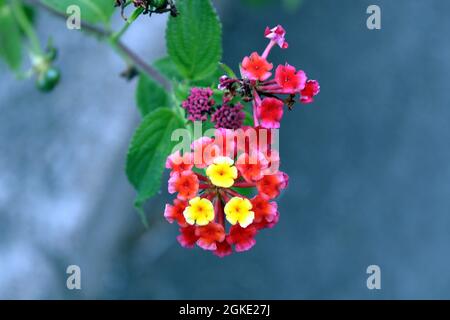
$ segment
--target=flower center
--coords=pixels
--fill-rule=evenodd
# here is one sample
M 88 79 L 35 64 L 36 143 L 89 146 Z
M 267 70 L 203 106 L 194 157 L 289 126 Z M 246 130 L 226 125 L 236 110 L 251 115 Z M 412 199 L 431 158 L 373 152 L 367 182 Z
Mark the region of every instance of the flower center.
M 232 186 L 234 182 L 238 175 L 237 169 L 234 165 L 234 161 L 228 157 L 216 157 L 211 165 L 209 165 L 206 171 L 206 174 L 210 180 L 212 184 L 219 187 L 228 188 Z
M 189 201 L 189 205 L 184 209 L 183 214 L 186 220 L 186 222 L 192 225 L 196 224 L 200 226 L 203 226 L 214 220 L 214 209 L 213 205 L 210 200 L 204 198 L 196 197 Z
M 238 224 L 243 228 L 245 228 L 253 222 L 254 218 L 254 212 L 250 210 L 252 209 L 252 204 L 248 199 L 239 197 L 234 197 L 225 205 L 224 209 L 226 216 L 227 220 L 233 225 Z

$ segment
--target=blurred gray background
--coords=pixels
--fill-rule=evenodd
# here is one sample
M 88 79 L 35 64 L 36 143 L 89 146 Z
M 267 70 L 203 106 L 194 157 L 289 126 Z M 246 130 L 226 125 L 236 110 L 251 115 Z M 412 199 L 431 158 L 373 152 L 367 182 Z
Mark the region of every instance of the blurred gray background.
M 241 1 L 217 1 L 224 28 L 224 61 L 235 68 L 244 56 L 256 50 L 261 52 L 266 42 L 262 35 L 264 28 L 281 23 L 288 31 L 289 50 L 275 49 L 271 58 L 274 63 L 290 62 L 321 82 L 322 91 L 314 105 L 300 106 L 285 114 L 281 132 L 282 169 L 290 175 L 290 186 L 279 201 L 281 219 L 276 228 L 259 233 L 255 247 L 251 251 L 221 259 L 199 249 L 185 250 L 176 241 L 177 227 L 165 222 L 162 215 L 168 197 L 165 184 L 160 195 L 148 202 L 151 229 L 145 230 L 132 206 L 134 191 L 127 181 L 123 171 L 127 144 L 139 119 L 134 103 L 134 83 L 127 83 L 117 76 L 125 66 L 119 58 L 95 38 L 65 29 L 62 21 L 43 13 L 39 14 L 38 25 L 43 41 L 51 34 L 60 50 L 59 64 L 63 74 L 62 84 L 50 96 L 37 92 L 32 82 L 18 82 L 1 64 L 0 73 L 0 298 L 61 298 L 234 299 L 450 298 L 450 89 L 449 0 L 340 0 L 304 0 L 300 9 L 288 10 L 273 2 L 261 7 L 242 5 Z M 150 62 L 164 55 L 165 17 L 141 18 L 126 36 L 125 41 Z M 382 9 L 382 31 L 369 31 L 366 27 L 366 7 L 377 3 Z M 82 271 L 82 291 L 66 290 L 66 266 L 78 264 Z M 382 290 L 369 291 L 366 286 L 366 267 L 372 264 L 380 265 L 382 274 Z

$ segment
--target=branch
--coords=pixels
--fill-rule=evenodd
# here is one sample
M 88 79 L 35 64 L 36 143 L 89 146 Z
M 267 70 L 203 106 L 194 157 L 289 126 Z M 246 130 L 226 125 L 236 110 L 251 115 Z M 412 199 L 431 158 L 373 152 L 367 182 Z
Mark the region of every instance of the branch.
M 171 89 L 171 83 L 153 67 L 142 59 L 119 39 L 114 38 L 114 34 L 110 31 L 95 25 L 82 21 L 81 22 L 81 28 L 101 38 L 106 38 L 114 49 L 127 60 L 141 71 L 147 74 L 157 82 L 165 89 L 169 92 Z M 67 19 L 67 16 L 63 13 L 42 2 L 41 0 L 24 0 L 27 2 L 35 5 L 45 10 L 58 17 Z

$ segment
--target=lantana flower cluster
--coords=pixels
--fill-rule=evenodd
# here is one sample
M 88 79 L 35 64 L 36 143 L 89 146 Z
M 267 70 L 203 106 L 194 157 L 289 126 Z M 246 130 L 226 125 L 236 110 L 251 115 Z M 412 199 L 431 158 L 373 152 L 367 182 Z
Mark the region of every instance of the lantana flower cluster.
M 285 38 L 286 33 L 283 27 L 279 25 L 271 29 L 266 27 L 265 36 L 270 41 L 261 55 L 256 52 L 254 52 L 244 58 L 240 66 L 241 79 L 237 79 L 224 76 L 220 79 L 219 89 L 226 91 L 227 99 L 231 99 L 237 95 L 241 96 L 245 101 L 252 101 L 254 122 L 255 126 L 274 129 L 280 127 L 280 122 L 283 116 L 285 104 L 291 109 L 295 103 L 298 96 L 301 103 L 306 104 L 313 102 L 315 96 L 319 94 L 320 88 L 318 81 L 309 79 L 303 70 L 298 70 L 293 66 L 287 63 L 276 67 L 274 79 L 272 77 L 274 65 L 267 60 L 272 49 L 276 46 L 286 50 L 289 46 Z
M 247 251 L 255 245 L 255 236 L 260 230 L 273 227 L 279 220 L 278 204 L 274 201 L 288 185 L 288 175 L 278 170 L 280 157 L 276 151 L 263 148 L 264 140 L 250 141 L 258 135 L 247 134 L 249 131 L 260 132 L 266 129 L 248 127 L 237 131 L 226 129 L 217 129 L 213 138 L 203 137 L 193 142 L 190 151 L 182 154 L 178 151 L 168 157 L 166 167 L 171 170 L 168 185 L 169 193 L 177 195 L 173 203 L 166 205 L 164 216 L 171 223 L 175 222 L 180 226 L 178 240 L 183 247 L 191 248 L 197 245 L 203 249 L 212 251 L 216 255 L 221 257 L 231 254 L 233 246 L 236 252 Z M 241 192 L 245 189 L 256 194 L 248 196 L 249 192 Z
M 177 196 L 172 203 L 166 205 L 164 216 L 169 222 L 178 224 L 180 233 L 176 240 L 184 247 L 189 248 L 197 246 L 223 258 L 234 251 L 239 252 L 248 250 L 256 244 L 255 236 L 263 229 L 275 227 L 279 219 L 278 204 L 274 201 L 288 185 L 289 178 L 287 174 L 279 170 L 280 160 L 278 151 L 273 143 L 274 130 L 279 129 L 285 106 L 291 109 L 297 98 L 300 103 L 311 103 L 320 90 L 319 83 L 315 80 L 309 80 L 305 72 L 287 63 L 276 68 L 274 77 L 272 80 L 273 66 L 267 59 L 270 52 L 276 45 L 283 49 L 288 49 L 283 26 L 265 29 L 265 37 L 270 40 L 262 55 L 254 52 L 244 58 L 240 66 L 241 78 L 236 78 L 225 75 L 220 78 L 218 88 L 222 93 L 222 104 L 217 107 L 213 98 L 214 90 L 210 88 L 192 88 L 188 98 L 182 104 L 189 121 L 212 121 L 216 129 L 213 137 L 201 137 L 192 143 L 189 150 L 176 151 L 167 158 L 166 167 L 170 172 L 168 192 Z M 244 126 L 245 106 L 248 102 L 252 104 L 253 126 Z

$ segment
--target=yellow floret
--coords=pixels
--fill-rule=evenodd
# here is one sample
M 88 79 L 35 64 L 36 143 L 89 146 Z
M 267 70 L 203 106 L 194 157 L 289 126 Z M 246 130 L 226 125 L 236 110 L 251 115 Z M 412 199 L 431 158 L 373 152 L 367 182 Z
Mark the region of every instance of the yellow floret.
M 231 158 L 227 157 L 218 157 L 214 159 L 212 164 L 208 166 L 207 171 L 206 169 L 206 174 L 209 178 L 212 184 L 219 187 L 228 188 L 234 184 L 234 180 L 237 178 L 238 174 L 237 168 L 234 166 L 234 162 Z
M 224 208 L 225 213 L 226 215 L 226 219 L 234 226 L 237 222 L 243 228 L 245 228 L 253 222 L 254 218 L 254 212 L 250 210 L 252 209 L 252 204 L 248 199 L 244 198 L 237 197 L 233 197 L 232 199 L 228 201 Z
M 191 225 L 198 224 L 196 225 L 202 226 L 206 225 L 210 222 L 214 220 L 214 209 L 213 205 L 211 201 L 205 198 L 195 197 L 189 201 L 189 206 L 184 209 L 183 214 L 187 223 Z

